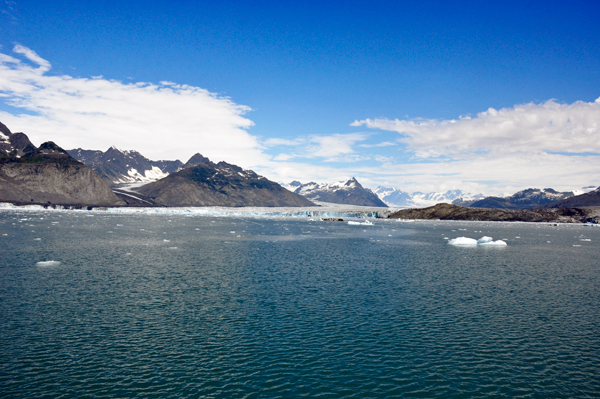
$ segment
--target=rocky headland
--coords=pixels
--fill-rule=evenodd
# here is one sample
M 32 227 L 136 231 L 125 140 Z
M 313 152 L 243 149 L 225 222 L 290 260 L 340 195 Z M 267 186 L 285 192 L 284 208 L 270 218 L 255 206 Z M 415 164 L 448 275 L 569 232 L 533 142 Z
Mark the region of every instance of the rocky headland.
M 77 161 L 70 156 L 61 148 L 51 141 L 44 143 L 37 149 L 24 133 L 13 133 L 4 125 L 0 123 L 0 201 L 18 204 L 63 205 L 92 206 L 115 206 L 124 204 L 101 178 L 88 167 Z
M 570 223 L 583 223 L 587 222 L 600 223 L 600 207 L 596 206 L 590 207 L 520 209 L 507 209 L 477 208 L 465 207 L 449 204 L 442 203 L 428 208 L 412 209 L 405 209 L 394 213 L 388 218 L 397 219 L 414 219 L 472 221 L 510 221 L 533 222 Z

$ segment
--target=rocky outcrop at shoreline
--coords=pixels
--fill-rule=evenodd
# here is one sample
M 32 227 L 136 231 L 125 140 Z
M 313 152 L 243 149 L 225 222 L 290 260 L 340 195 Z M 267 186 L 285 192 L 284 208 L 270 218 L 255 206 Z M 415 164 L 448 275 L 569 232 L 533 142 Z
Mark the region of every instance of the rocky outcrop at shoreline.
M 444 203 L 426 208 L 401 210 L 390 215 L 389 218 L 396 219 L 425 219 L 434 220 L 438 219 L 443 220 L 498 221 L 545 222 L 560 223 L 569 223 L 600 222 L 600 207 L 563 208 L 543 209 L 503 209 L 477 208 L 463 207 Z

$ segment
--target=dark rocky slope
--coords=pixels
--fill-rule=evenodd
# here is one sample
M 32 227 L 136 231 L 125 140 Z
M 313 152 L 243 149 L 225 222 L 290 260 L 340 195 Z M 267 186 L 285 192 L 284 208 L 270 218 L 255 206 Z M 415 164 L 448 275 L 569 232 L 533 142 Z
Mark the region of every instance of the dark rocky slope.
M 390 218 L 402 219 L 457 220 L 484 221 L 514 221 L 537 222 L 570 223 L 585 222 L 592 221 L 598 223 L 600 220 L 600 208 L 568 208 L 546 209 L 523 209 L 519 210 L 499 209 L 473 208 L 447 204 L 438 204 L 432 207 L 417 209 L 411 209 L 401 210 L 391 215 Z
M 136 191 L 153 200 L 156 205 L 167 206 L 226 206 L 289 207 L 310 206 L 314 205 L 309 200 L 282 187 L 278 184 L 258 175 L 254 172 L 223 162 L 216 164 L 208 161 L 173 173 L 158 181 L 150 183 L 136 189 Z
M 546 208 L 560 208 L 583 207 L 600 207 L 600 188 L 593 191 L 576 196 L 571 197 L 567 199 L 561 201 L 550 203 L 544 206 Z
M 7 127 L 0 122 L 0 201 L 21 204 L 50 204 L 88 206 L 102 206 L 125 205 L 115 195 L 105 182 L 88 167 L 78 162 L 67 154 L 64 150 L 52 142 L 47 142 L 36 148 L 23 133 L 11 133 Z

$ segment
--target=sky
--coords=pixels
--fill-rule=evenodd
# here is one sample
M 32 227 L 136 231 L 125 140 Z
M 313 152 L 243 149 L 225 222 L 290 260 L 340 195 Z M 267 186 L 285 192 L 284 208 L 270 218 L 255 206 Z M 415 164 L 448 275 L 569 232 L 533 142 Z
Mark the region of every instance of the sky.
M 151 159 L 179 159 L 184 162 L 195 153 L 252 169 L 274 181 L 331 182 L 356 177 L 365 187 L 397 187 L 403 191 L 442 192 L 453 189 L 489 195 L 508 195 L 528 187 L 570 190 L 600 183 L 600 1 L 419 1 L 306 1 L 293 3 L 268 1 L 68 1 L 0 0 L 0 120 L 14 132 L 23 131 L 37 145 L 50 140 L 67 149 L 77 148 L 105 150 L 113 145 L 124 150 L 136 150 Z

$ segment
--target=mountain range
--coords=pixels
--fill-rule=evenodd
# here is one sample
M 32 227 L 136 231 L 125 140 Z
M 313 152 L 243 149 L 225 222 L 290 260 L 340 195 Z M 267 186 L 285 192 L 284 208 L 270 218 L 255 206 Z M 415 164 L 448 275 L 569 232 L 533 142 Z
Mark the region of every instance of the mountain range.
M 571 198 L 576 196 L 577 193 L 584 193 L 595 188 L 591 186 L 575 191 L 559 192 L 550 188 L 539 189 L 533 188 L 522 190 L 510 196 L 504 197 L 499 197 L 491 196 L 476 200 L 467 200 L 461 199 L 451 202 L 456 205 L 478 208 L 513 209 L 529 209 L 538 208 Z
M 328 184 L 293 182 L 287 185 L 279 185 L 253 172 L 225 162 L 214 163 L 197 152 L 185 164 L 180 161 L 152 161 L 136 151 L 123 151 L 113 147 L 104 152 L 79 148 L 67 151 L 50 141 L 35 147 L 24 133 L 13 133 L 0 122 L 0 201 L 18 203 L 79 205 L 84 206 L 268 206 L 312 206 L 311 200 L 339 204 L 384 207 L 423 207 L 434 204 L 451 202 L 456 205 L 474 208 L 515 209 L 564 208 L 600 206 L 600 191 L 591 186 L 578 190 L 559 192 L 550 188 L 540 189 L 530 188 L 506 197 L 485 197 L 481 194 L 472 195 L 461 190 L 451 190 L 444 193 L 404 192 L 398 188 L 380 187 L 373 191 L 364 187 L 354 178 L 340 182 Z
M 110 186 L 117 187 L 124 184 L 129 184 L 139 182 L 151 182 L 165 177 L 184 166 L 182 162 L 178 160 L 172 161 L 152 161 L 145 157 L 137 151 L 123 151 L 113 146 L 106 151 L 77 149 L 67 150 L 68 154 L 78 161 L 83 163 L 94 170 Z

